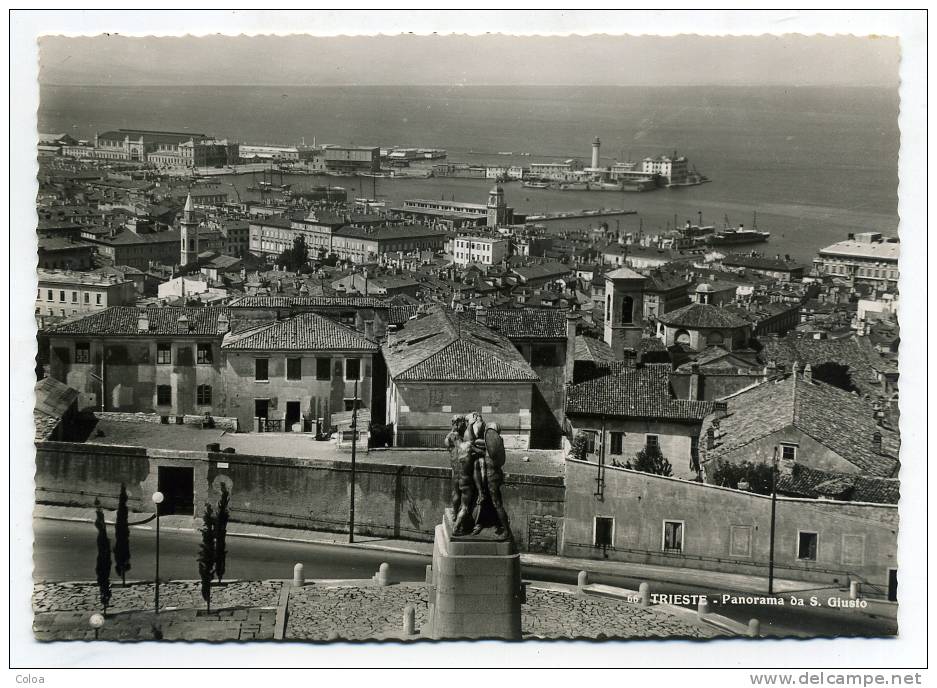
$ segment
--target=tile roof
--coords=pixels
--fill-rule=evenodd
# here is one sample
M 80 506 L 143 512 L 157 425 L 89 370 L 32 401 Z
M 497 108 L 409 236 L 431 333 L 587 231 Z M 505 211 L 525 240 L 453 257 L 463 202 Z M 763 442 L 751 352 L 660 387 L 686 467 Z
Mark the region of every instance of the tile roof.
M 226 309 L 215 307 L 153 307 L 143 308 L 116 306 L 48 329 L 50 335 L 62 335 L 67 334 L 113 336 L 113 335 L 150 337 L 155 335 L 194 336 L 216 335 L 218 331 L 218 320 L 221 315 L 228 313 Z M 140 314 L 146 314 L 149 321 L 149 330 L 143 333 L 137 328 Z M 185 320 L 181 324 L 179 320 L 184 316 Z
M 818 255 L 825 256 L 857 257 L 889 261 L 898 261 L 900 246 L 898 242 L 883 241 L 879 242 L 865 242 L 853 240 L 845 240 L 818 250 Z
M 645 276 L 627 267 L 623 266 L 605 274 L 604 278 L 613 280 L 620 279 L 646 280 Z
M 545 262 L 543 263 L 535 263 L 520 267 L 513 268 L 513 272 L 519 276 L 527 280 L 534 279 L 539 279 L 551 277 L 561 277 L 574 271 L 571 266 L 558 262 Z
M 333 351 L 337 350 L 378 351 L 378 345 L 356 331 L 332 320 L 314 313 L 303 313 L 285 320 L 266 323 L 260 326 L 236 333 L 230 333 L 225 336 L 222 346 L 225 350 L 298 351 Z
M 852 501 L 889 504 L 899 503 L 900 481 L 892 478 L 833 473 L 817 470 L 795 462 L 790 473 L 782 473 L 778 480 L 778 491 L 790 495 L 816 498 L 823 496 Z
M 615 360 L 614 354 L 611 348 L 608 344 L 601 340 L 583 335 L 577 335 L 575 342 L 575 360 L 579 361 L 606 362 Z
M 668 326 L 690 328 L 738 328 L 750 325 L 749 321 L 737 315 L 717 306 L 709 304 L 692 303 L 679 309 L 659 315 L 658 320 Z
M 670 389 L 669 380 L 670 364 L 651 364 L 632 368 L 625 367 L 610 375 L 567 386 L 567 414 L 573 414 L 666 419 L 685 421 L 700 421 L 712 411 L 712 402 L 675 399 Z
M 169 243 L 179 243 L 181 239 L 181 233 L 177 230 L 171 230 L 156 232 L 138 234 L 129 230 L 125 230 L 114 235 L 113 237 L 105 236 L 98 237 L 95 241 L 107 244 L 120 245 L 150 244 Z
M 809 364 L 814 368 L 825 363 L 834 363 L 846 365 L 852 384 L 864 394 L 881 394 L 878 372 L 892 372 L 893 366 L 869 345 L 867 338 L 853 336 L 834 339 L 817 339 L 788 336 L 779 338 L 767 337 L 761 338 L 762 349 L 758 357 L 765 363 L 773 362 L 789 367 L 796 361 L 802 365 Z
M 35 396 L 35 411 L 57 420 L 61 418 L 71 405 L 78 398 L 79 392 L 66 384 L 51 378 L 44 378 L 36 383 L 34 388 Z
M 462 317 L 439 306 L 433 306 L 428 313 L 406 323 L 399 332 L 391 333 L 382 348 L 389 372 L 395 381 L 537 382 L 539 378 L 510 341 L 505 336 L 482 325 L 467 317 Z
M 566 339 L 566 317 L 568 311 L 554 308 L 539 308 L 528 307 L 518 308 L 491 309 L 487 311 L 487 327 L 500 332 L 509 338 Z
M 715 447 L 710 449 L 700 442 L 701 461 L 708 462 L 788 427 L 794 427 L 856 467 L 861 474 L 891 478 L 898 470 L 897 447 L 899 439 L 896 432 L 878 425 L 871 405 L 855 395 L 819 381 L 808 381 L 792 374 L 783 378 L 754 385 L 727 398 L 728 415 L 720 419 Z M 876 431 L 882 435 L 882 453 L 873 448 L 873 435 Z M 701 438 L 712 427 L 714 416 L 703 423 Z
M 389 325 L 401 325 L 405 323 L 412 317 L 417 314 L 418 305 L 393 305 L 389 307 L 386 322 Z
M 731 254 L 722 259 L 722 264 L 727 266 L 736 267 L 740 267 L 759 270 L 784 271 L 790 271 L 803 270 L 804 266 L 795 262 L 772 258 L 759 256 L 750 256 L 742 254 Z
M 247 295 L 233 300 L 229 303 L 229 307 L 236 308 L 282 308 L 294 306 L 301 307 L 348 307 L 371 308 L 388 308 L 384 300 L 378 297 L 358 296 L 281 296 Z

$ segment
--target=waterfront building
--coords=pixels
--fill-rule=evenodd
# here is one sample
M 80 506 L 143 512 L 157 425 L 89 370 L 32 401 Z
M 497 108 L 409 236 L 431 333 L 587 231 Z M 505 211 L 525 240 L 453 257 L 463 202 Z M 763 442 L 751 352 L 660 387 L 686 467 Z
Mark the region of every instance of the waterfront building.
M 63 317 L 103 310 L 109 307 L 133 303 L 137 295 L 134 282 L 103 274 L 68 270 L 50 270 L 38 268 L 38 287 L 35 305 L 35 315 Z
M 380 169 L 380 147 L 360 146 L 334 146 L 330 145 L 323 148 L 325 169 L 329 172 L 344 174 L 350 174 L 363 172 L 370 173 L 378 173 Z
M 668 184 L 681 184 L 686 183 L 688 175 L 688 162 L 685 156 L 677 156 L 676 152 L 672 157 L 663 155 L 656 158 L 648 157 L 642 161 L 642 173 L 649 175 L 656 175 Z
M 475 263 L 489 266 L 498 264 L 510 254 L 510 241 L 507 237 L 499 236 L 456 236 L 451 241 L 453 262 L 457 265 L 463 266 Z
M 754 255 L 727 255 L 720 261 L 725 268 L 744 270 L 759 275 L 772 278 L 786 282 L 796 281 L 802 279 L 804 275 L 804 267 L 793 261 L 779 258 L 771 258 Z
M 240 159 L 249 162 L 259 160 L 272 160 L 295 161 L 300 160 L 300 152 L 298 147 L 268 144 L 239 144 L 238 155 Z
M 513 224 L 515 220 L 514 209 L 506 205 L 502 188 L 498 184 L 489 193 L 488 202 L 484 204 L 456 201 L 421 199 L 409 199 L 404 201 L 401 207 L 393 208 L 392 212 L 408 219 L 431 224 L 438 224 L 456 229 L 468 226 L 483 226 L 494 227 L 498 225 Z
M 236 159 L 236 144 L 230 144 L 225 140 L 215 140 L 204 134 L 128 129 L 118 129 L 97 134 L 94 141 L 93 156 L 99 159 L 144 162 L 167 167 L 196 167 L 225 165 Z
M 815 271 L 818 275 L 842 278 L 852 283 L 868 283 L 882 289 L 893 290 L 897 289 L 899 274 L 898 265 L 900 246 L 898 238 L 886 238 L 879 232 L 850 233 L 847 240 L 836 243 L 821 249 L 813 262 Z
M 578 160 L 574 159 L 569 159 L 562 162 L 554 163 L 531 163 L 527 177 L 531 178 L 555 181 L 571 181 L 578 180 L 583 167 L 582 163 Z

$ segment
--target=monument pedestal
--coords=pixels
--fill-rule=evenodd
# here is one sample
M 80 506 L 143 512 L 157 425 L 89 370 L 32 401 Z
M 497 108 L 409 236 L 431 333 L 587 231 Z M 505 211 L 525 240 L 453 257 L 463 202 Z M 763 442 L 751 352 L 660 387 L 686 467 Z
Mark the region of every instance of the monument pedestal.
M 477 535 L 453 536 L 453 510 L 446 509 L 443 521 L 435 530 L 429 615 L 425 636 L 437 639 L 468 638 L 472 639 L 491 638 L 515 640 L 521 637 L 521 610 L 522 592 L 519 554 L 512 538 L 505 535 L 499 536 L 490 528 Z

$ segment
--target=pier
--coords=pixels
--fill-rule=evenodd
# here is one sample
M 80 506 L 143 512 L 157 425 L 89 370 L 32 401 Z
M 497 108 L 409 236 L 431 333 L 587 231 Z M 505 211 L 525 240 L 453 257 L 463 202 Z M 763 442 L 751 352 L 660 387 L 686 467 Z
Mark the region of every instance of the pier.
M 586 209 L 553 213 L 534 214 L 526 216 L 528 221 L 545 221 L 567 219 L 610 216 L 625 215 L 633 215 L 638 214 L 636 210 L 608 208 L 602 208 L 598 209 Z

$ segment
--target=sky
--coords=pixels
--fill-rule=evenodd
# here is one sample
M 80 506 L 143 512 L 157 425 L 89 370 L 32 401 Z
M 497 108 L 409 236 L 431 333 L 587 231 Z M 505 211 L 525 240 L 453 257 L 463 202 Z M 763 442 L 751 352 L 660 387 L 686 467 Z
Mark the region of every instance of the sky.
M 40 83 L 55 84 L 132 86 L 185 84 L 240 85 L 566 85 L 677 86 L 684 85 L 857 86 L 898 87 L 899 44 L 896 38 L 804 35 L 719 37 L 705 36 L 509 36 L 494 34 L 481 36 L 447 35 L 346 36 L 318 37 L 304 35 L 282 36 L 131 37 L 112 35 L 89 37 L 48 36 L 40 38 Z

